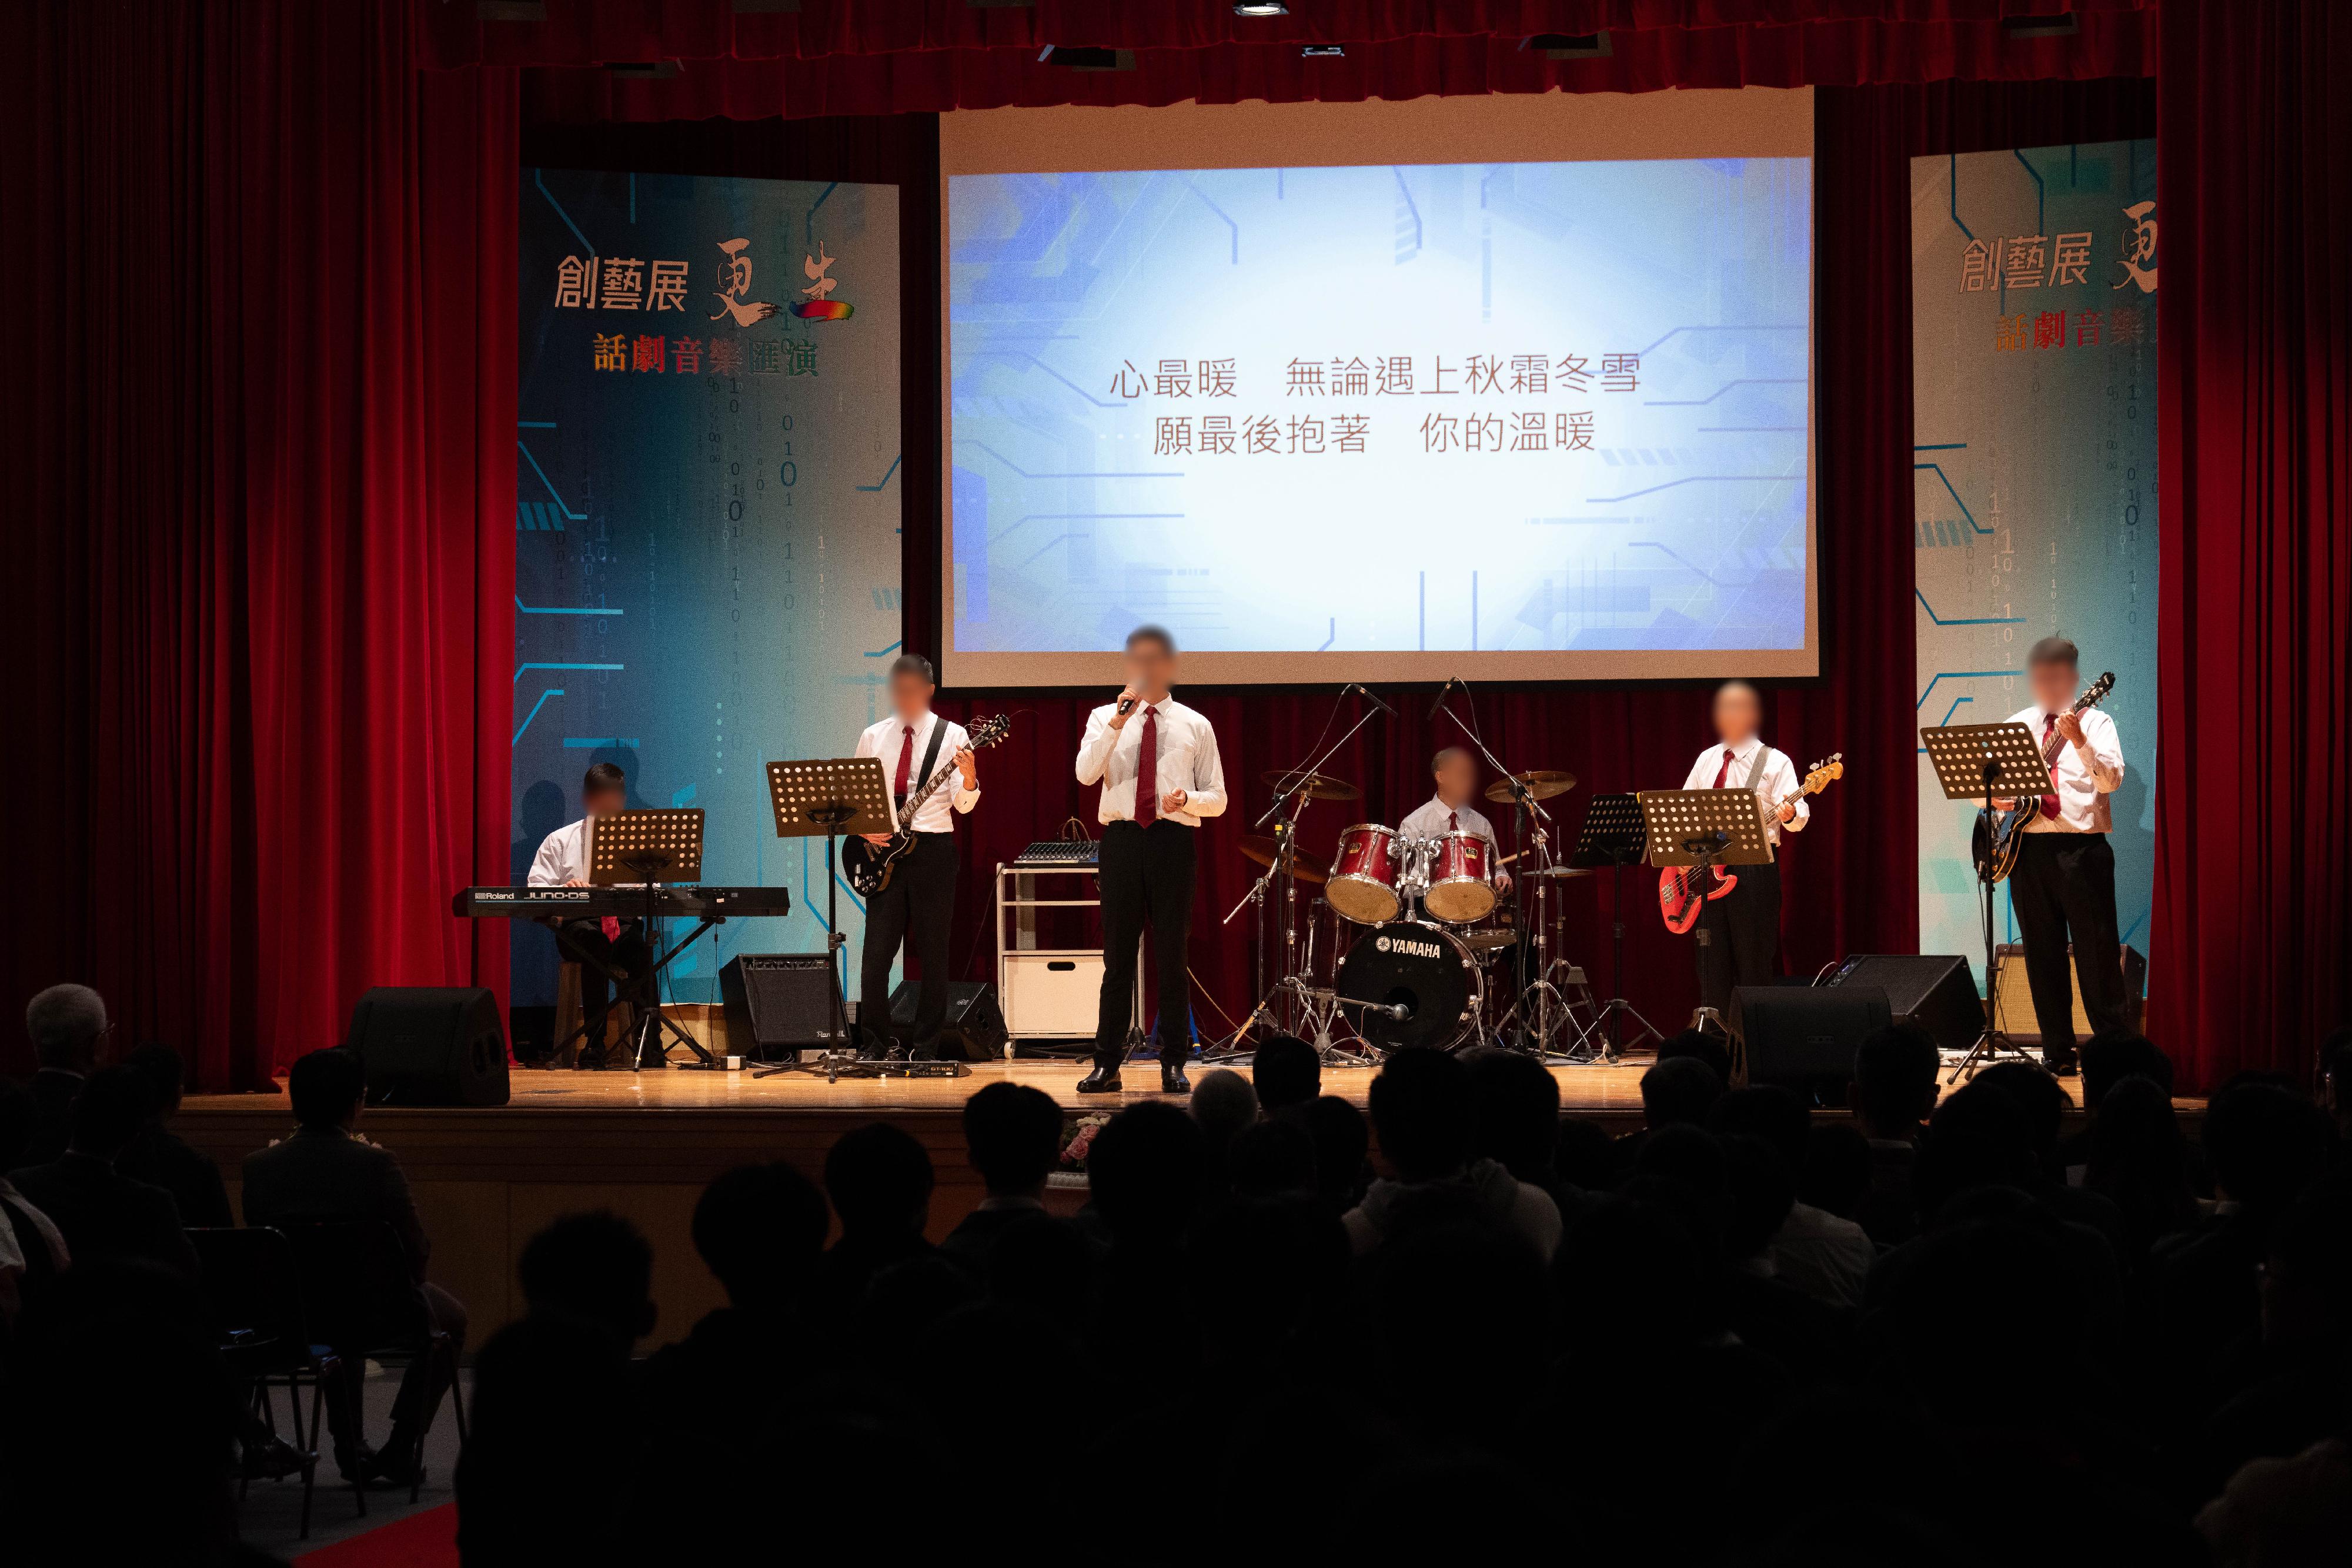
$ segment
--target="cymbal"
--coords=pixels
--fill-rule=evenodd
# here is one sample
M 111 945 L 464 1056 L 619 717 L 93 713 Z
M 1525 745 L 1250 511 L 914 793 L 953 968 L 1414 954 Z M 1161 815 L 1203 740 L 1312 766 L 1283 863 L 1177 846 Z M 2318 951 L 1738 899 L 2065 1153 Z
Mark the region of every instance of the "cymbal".
M 1269 770 L 1261 776 L 1266 784 L 1286 794 L 1297 793 L 1303 789 L 1311 800 L 1349 800 L 1360 798 L 1361 790 L 1342 779 L 1320 774 L 1297 775 L 1286 770 Z
M 1239 848 L 1245 858 L 1260 866 L 1274 867 L 1280 851 L 1276 839 L 1264 835 L 1245 835 L 1240 840 Z M 1293 840 L 1291 846 L 1291 873 L 1299 882 L 1321 884 L 1327 881 L 1327 871 L 1308 858 Z
M 1573 789 L 1577 781 L 1575 774 L 1559 770 L 1530 770 L 1514 776 L 1528 788 L 1528 794 L 1535 800 L 1549 799 Z M 1510 804 L 1514 798 L 1508 779 L 1491 782 L 1483 792 L 1486 800 L 1501 804 Z

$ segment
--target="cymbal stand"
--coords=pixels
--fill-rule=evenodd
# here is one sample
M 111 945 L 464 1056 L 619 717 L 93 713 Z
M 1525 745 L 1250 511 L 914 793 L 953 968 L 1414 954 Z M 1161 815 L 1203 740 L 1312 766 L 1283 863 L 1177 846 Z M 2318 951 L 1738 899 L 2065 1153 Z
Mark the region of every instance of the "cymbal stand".
M 1486 746 L 1475 725 L 1455 713 L 1449 706 L 1450 691 L 1438 698 L 1437 708 L 1445 712 L 1491 768 L 1507 782 L 1514 802 L 1513 828 L 1515 843 L 1531 844 L 1538 869 L 1549 865 L 1548 828 L 1551 819 L 1521 779 L 1499 760 Z M 1518 1038 L 1507 1037 L 1497 1029 L 1496 1043 L 1541 1057 L 1545 1054 L 1550 1026 L 1549 1001 L 1540 994 L 1536 998 L 1536 1020 L 1533 1044 L 1526 1040 L 1527 1025 L 1521 1025 Z M 1513 1007 L 1504 1022 L 1512 1022 L 1528 992 L 1528 943 L 1524 936 L 1513 948 Z M 1466 691 L 1469 683 L 1456 682 Z

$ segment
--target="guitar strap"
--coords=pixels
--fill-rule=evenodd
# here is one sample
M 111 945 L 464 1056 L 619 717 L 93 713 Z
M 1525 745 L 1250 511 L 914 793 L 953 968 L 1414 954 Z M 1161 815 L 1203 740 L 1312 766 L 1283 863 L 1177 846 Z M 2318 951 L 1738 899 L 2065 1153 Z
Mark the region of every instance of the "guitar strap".
M 1768 745 L 1761 745 L 1752 758 L 1739 787 L 1748 789 L 1752 792 L 1757 783 L 1762 777 L 1773 755 L 1773 749 Z
M 929 779 L 943 740 L 947 721 L 934 715 L 931 733 L 920 766 L 913 776 L 912 784 L 914 789 L 919 790 Z M 905 802 L 902 797 L 898 802 L 902 808 Z M 908 825 L 902 821 L 900 827 L 904 828 Z

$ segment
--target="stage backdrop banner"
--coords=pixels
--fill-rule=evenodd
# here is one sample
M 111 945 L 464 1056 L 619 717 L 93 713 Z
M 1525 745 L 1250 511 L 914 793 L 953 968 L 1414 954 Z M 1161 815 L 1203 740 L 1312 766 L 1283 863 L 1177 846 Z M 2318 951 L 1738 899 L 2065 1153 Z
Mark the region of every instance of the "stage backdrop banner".
M 2037 639 L 2055 632 L 2077 643 L 2085 681 L 2112 670 L 2116 685 L 2105 705 L 2119 729 L 2127 775 L 2112 802 L 2119 934 L 2146 953 L 2152 887 L 2158 655 L 2156 147 L 2147 140 L 1983 152 L 1913 160 L 1916 612 L 1918 724 L 1999 723 L 2030 705 L 2025 653 Z M 1944 800 L 1922 748 L 1918 758 L 1921 951 L 1970 954 L 1982 980 L 1981 921 L 1969 850 L 1976 809 Z M 1996 894 L 1997 937 L 2016 940 L 2006 889 Z M 2030 1019 L 2003 1019 L 2004 1026 L 2031 1030 Z
M 735 952 L 821 952 L 825 901 L 824 841 L 775 838 L 762 766 L 772 758 L 850 756 L 859 730 L 887 709 L 883 673 L 899 640 L 899 340 L 898 193 L 894 186 L 526 169 L 520 215 L 520 367 L 513 724 L 514 881 L 523 881 L 542 836 L 578 816 L 582 774 L 600 759 L 624 768 L 632 807 L 698 807 L 706 811 L 704 883 L 789 886 L 791 917 L 729 922 L 671 966 L 673 1000 L 715 1001 L 717 967 Z M 514 1004 L 553 1001 L 552 938 L 531 926 L 513 945 Z M 864 909 L 844 883 L 838 908 L 855 939 Z

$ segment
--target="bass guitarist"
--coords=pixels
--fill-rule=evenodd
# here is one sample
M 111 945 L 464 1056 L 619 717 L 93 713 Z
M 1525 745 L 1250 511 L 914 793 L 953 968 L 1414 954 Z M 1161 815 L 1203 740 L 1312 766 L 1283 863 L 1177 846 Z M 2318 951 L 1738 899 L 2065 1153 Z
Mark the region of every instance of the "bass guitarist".
M 2122 784 L 2125 768 L 2116 723 L 2101 707 L 2073 711 L 2080 683 L 2077 647 L 2068 639 L 2051 635 L 2035 643 L 2027 656 L 2034 704 L 2010 717 L 2030 727 L 2049 759 L 2056 794 L 2041 797 L 2038 810 L 2027 823 L 2009 884 L 2046 1068 L 2063 1077 L 2077 1071 L 2069 966 L 2069 937 L 2084 1009 L 2095 1036 L 2135 1033 L 2121 969 L 2108 797 Z M 1995 800 L 1997 809 L 2016 810 L 2020 801 Z
M 1702 1005 L 1727 1020 L 1735 987 L 1770 984 L 1778 970 L 1782 896 L 1779 868 L 1776 862 L 1736 867 L 1737 884 L 1722 898 L 1706 901 L 1699 915 L 1697 960 Z M 1745 680 L 1727 681 L 1715 695 L 1712 716 L 1719 742 L 1698 755 L 1682 789 L 1746 789 L 1758 795 L 1767 810 L 1800 790 L 1800 778 L 1791 759 L 1760 740 L 1761 700 L 1756 689 Z M 1780 809 L 1778 819 L 1767 823 L 1768 839 L 1777 849 L 1782 833 L 1803 831 L 1810 819 L 1810 808 L 1801 796 Z
M 933 715 L 929 706 L 936 688 L 932 665 L 920 655 L 903 653 L 890 666 L 888 678 L 893 714 L 862 731 L 854 756 L 880 758 L 899 807 L 936 770 L 940 754 L 950 756 L 961 774 L 959 789 L 932 792 L 906 826 L 914 833 L 914 847 L 898 864 L 887 885 L 868 898 L 862 951 L 859 1019 L 869 1053 L 898 1052 L 920 1061 L 935 1057 L 946 1011 L 950 929 L 958 870 L 953 837 L 953 813 L 971 811 L 980 795 L 976 759 L 963 727 Z M 920 972 L 918 1004 L 909 1037 L 898 1039 L 889 1009 L 888 974 L 902 945 Z M 889 843 L 887 835 L 866 835 L 877 847 Z

